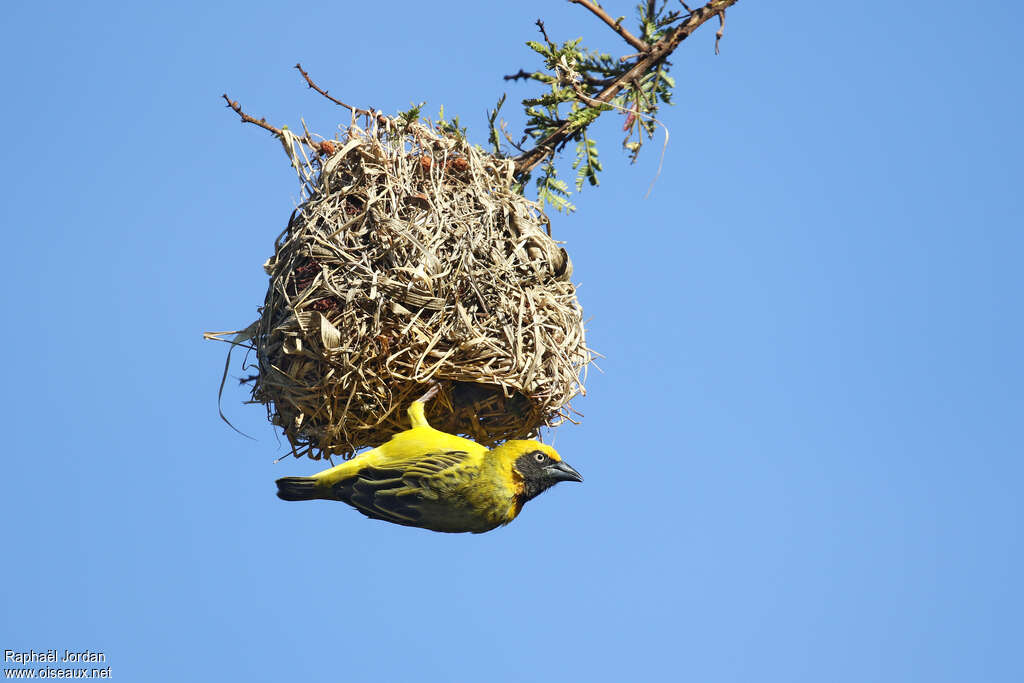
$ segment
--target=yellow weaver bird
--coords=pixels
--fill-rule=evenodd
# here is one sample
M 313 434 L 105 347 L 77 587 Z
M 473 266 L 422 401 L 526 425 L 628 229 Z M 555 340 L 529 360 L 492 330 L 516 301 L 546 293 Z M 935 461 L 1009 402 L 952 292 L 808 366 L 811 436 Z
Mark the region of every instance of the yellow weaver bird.
M 438 391 L 435 384 L 425 395 L 413 403 L 408 410 L 412 428 L 394 435 L 387 443 L 310 477 L 285 477 L 277 480 L 278 497 L 290 501 L 322 499 L 342 501 L 354 507 L 368 517 L 441 532 L 464 532 L 481 533 L 509 523 L 520 513 L 524 504 L 560 481 L 582 481 L 582 475 L 564 462 L 554 448 L 533 440 L 512 440 L 490 450 L 470 440 L 445 433 L 430 427 L 424 415 L 424 404 Z

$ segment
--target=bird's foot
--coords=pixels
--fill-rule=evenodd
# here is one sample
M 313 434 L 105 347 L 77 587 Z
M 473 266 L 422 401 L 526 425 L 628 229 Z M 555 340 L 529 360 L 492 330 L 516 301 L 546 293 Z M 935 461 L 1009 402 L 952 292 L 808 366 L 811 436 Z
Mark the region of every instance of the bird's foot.
M 420 403 L 425 403 L 435 396 L 438 392 L 440 387 L 438 383 L 434 380 L 429 388 L 426 393 L 416 400 L 415 402 Z

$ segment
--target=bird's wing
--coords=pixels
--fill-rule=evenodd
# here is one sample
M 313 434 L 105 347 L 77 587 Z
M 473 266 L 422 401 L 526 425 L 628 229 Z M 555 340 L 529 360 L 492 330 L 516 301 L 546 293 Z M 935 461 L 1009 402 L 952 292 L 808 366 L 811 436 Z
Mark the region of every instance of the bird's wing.
M 341 480 L 335 486 L 335 491 L 339 498 L 348 502 L 369 517 L 406 525 L 418 526 L 422 516 L 421 502 L 435 501 L 442 497 L 446 490 L 458 485 L 474 475 L 479 466 L 471 461 L 468 451 L 448 450 L 429 453 L 405 460 L 395 460 L 382 465 L 364 467 L 352 476 Z

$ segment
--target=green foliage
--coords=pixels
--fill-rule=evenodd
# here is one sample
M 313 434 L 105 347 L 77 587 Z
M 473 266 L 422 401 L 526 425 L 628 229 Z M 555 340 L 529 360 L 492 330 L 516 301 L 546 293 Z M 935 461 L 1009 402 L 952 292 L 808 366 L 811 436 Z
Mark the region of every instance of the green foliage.
M 460 126 L 459 116 L 455 116 L 453 120 L 449 121 L 445 119 L 444 109 L 443 105 L 441 105 L 436 124 L 438 130 L 453 136 L 461 140 L 466 140 L 467 127 Z
M 568 201 L 571 191 L 568 184 L 560 178 L 553 157 L 569 142 L 576 142 L 576 153 L 572 168 L 576 173 L 575 190 L 580 191 L 585 184 L 597 187 L 602 166 L 596 142 L 590 135 L 589 128 L 603 112 L 617 109 L 624 117 L 622 145 L 632 163 L 636 161 L 643 146 L 656 132 L 655 116 L 661 105 L 670 104 L 675 81 L 669 74 L 670 63 L 663 61 L 652 70 L 621 84 L 621 88 L 607 104 L 596 100 L 603 90 L 626 74 L 635 64 L 636 54 L 622 58 L 582 47 L 582 37 L 559 43 L 550 40 L 542 24 L 538 22 L 544 40 L 527 40 L 526 45 L 542 59 L 543 66 L 532 72 L 523 72 L 508 78 L 525 80 L 542 85 L 541 92 L 521 100 L 525 114 L 524 134 L 518 143 L 512 140 L 500 115 L 507 96 L 502 95 L 494 109 L 487 112 L 489 152 L 498 156 L 511 156 L 524 151 L 522 144 L 531 139 L 539 146 L 560 130 L 569 132 L 542 164 L 536 181 L 537 199 L 560 211 L 571 212 L 576 208 Z M 668 0 L 650 0 L 636 5 L 638 32 L 633 34 L 646 44 L 653 44 L 664 37 L 687 13 L 669 7 Z M 466 131 L 457 118 L 447 121 L 442 107 L 435 125 L 438 129 L 465 139 Z M 407 125 L 420 117 L 421 104 L 398 115 Z M 516 190 L 523 192 L 532 174 L 523 171 L 516 179 Z M 620 17 L 616 24 L 623 25 L 625 17 Z
M 577 144 L 576 159 L 572 167 L 577 170 L 576 187 L 577 191 L 581 190 L 585 181 L 594 186 L 600 185 L 597 174 L 603 169 L 598 157 L 596 144 L 584 132 L 581 139 Z
M 426 103 L 421 101 L 418 105 L 411 105 L 410 109 L 398 112 L 397 117 L 402 125 L 403 129 L 407 128 L 412 124 L 418 121 L 420 118 L 422 110 Z
M 504 122 L 499 123 L 498 119 L 501 110 L 508 96 L 504 93 L 498 100 L 494 109 L 487 112 L 488 126 L 488 141 L 491 146 L 492 153 L 499 156 L 502 154 L 501 143 L 501 137 L 499 128 Z
M 567 200 L 570 194 L 569 185 L 563 180 L 557 178 L 557 171 L 553 162 L 549 161 L 542 166 L 543 175 L 537 178 L 537 192 L 538 200 L 553 207 L 560 212 L 570 213 L 577 208 Z
M 625 117 L 623 147 L 634 163 L 644 144 L 656 131 L 655 115 L 662 104 L 670 104 L 675 83 L 669 74 L 669 65 L 664 61 L 653 70 L 627 82 L 608 104 L 598 104 L 593 100 L 609 85 L 628 72 L 636 62 L 633 58 L 621 59 L 607 53 L 584 48 L 579 38 L 559 44 L 548 40 L 545 33 L 543 41 L 529 40 L 526 45 L 543 59 L 543 68 L 530 73 L 520 73 L 519 77 L 545 86 L 541 93 L 522 100 L 526 117 L 525 134 L 539 143 L 568 123 L 571 134 L 568 140 L 576 143 L 576 156 L 572 166 L 576 173 L 575 187 L 578 192 L 586 184 L 597 186 L 602 168 L 597 145 L 587 130 L 602 112 L 615 109 Z M 642 2 L 635 7 L 640 32 L 633 34 L 647 44 L 655 44 L 686 14 L 669 7 L 667 0 L 661 2 Z M 542 176 L 537 180 L 538 198 L 560 210 L 571 210 L 564 182 L 558 179 L 554 164 L 550 162 L 542 166 Z M 623 25 L 624 17 L 620 17 L 616 23 Z
M 613 109 L 607 105 L 603 105 L 599 107 L 586 107 L 577 109 L 575 108 L 571 111 L 568 118 L 573 130 L 580 129 L 584 129 L 598 117 L 601 112 Z

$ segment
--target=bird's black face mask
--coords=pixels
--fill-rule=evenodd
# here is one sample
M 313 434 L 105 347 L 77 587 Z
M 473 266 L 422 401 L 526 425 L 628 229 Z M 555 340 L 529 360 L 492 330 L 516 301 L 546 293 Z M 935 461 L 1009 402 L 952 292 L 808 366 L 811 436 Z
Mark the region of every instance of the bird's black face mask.
M 583 481 L 582 477 L 578 472 L 563 461 L 555 460 L 542 451 L 538 450 L 525 454 L 516 459 L 515 466 L 519 473 L 523 476 L 524 484 L 524 502 L 530 500 L 554 485 L 561 481 Z

